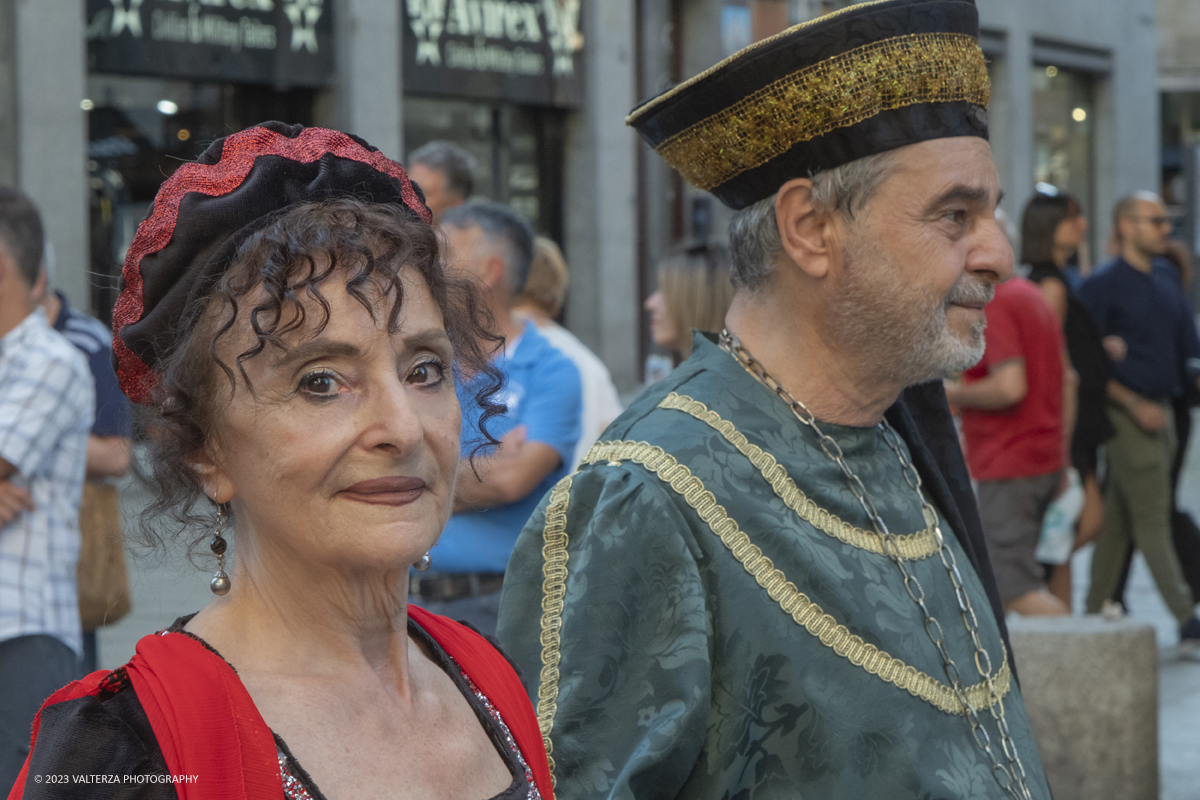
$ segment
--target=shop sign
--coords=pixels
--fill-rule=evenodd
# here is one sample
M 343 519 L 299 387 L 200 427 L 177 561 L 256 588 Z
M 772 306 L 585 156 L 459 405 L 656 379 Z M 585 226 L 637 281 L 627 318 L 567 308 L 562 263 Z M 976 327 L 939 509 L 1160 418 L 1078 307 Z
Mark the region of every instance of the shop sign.
M 574 106 L 581 102 L 580 68 L 583 39 L 579 29 L 581 0 L 404 0 L 408 22 L 403 33 L 404 89 L 415 94 L 499 100 L 535 105 Z
M 333 45 L 332 0 L 87 0 L 88 69 L 93 72 L 132 74 L 178 79 L 227 81 L 288 86 L 319 86 L 333 81 Z

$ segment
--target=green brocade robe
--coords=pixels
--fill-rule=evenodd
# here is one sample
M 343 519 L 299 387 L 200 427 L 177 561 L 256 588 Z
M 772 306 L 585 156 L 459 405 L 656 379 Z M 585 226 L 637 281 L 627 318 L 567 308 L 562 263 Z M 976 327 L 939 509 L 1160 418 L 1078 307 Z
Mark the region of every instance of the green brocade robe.
M 1005 797 L 945 676 L 943 662 L 923 629 L 923 618 L 840 471 L 783 402 L 708 339 L 697 336 L 692 358 L 645 393 L 611 425 L 580 467 L 545 498 L 519 538 L 505 578 L 498 639 L 520 668 L 539 716 L 560 798 L 662 798 L 965 799 Z M 946 569 L 938 556 L 936 540 L 894 452 L 877 429 L 827 425 L 900 544 L 908 567 L 922 587 L 998 754 L 1000 738 Z M 939 523 L 958 564 L 993 670 L 1007 721 L 1035 799 L 1050 796 L 993 605 L 962 546 L 943 517 Z

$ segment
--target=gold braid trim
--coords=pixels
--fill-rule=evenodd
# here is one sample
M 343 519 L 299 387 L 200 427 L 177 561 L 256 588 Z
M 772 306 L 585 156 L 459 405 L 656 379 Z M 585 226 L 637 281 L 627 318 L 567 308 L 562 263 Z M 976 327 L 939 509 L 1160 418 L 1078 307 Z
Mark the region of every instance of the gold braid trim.
M 659 105 L 707 78 L 714 73 L 764 46 L 792 36 L 805 29 L 820 25 L 824 26 L 839 17 L 859 12 L 868 7 L 883 4 L 894 0 L 872 0 L 868 2 L 858 3 L 836 11 L 824 14 L 817 18 L 796 24 L 779 33 L 745 47 L 718 63 L 636 108 L 628 114 L 625 120 L 626 125 L 632 126 L 642 116 Z
M 543 550 L 543 591 L 541 627 L 542 665 L 538 695 L 537 718 L 546 751 L 553 784 L 556 785 L 555 764 L 552 754 L 553 746 L 550 736 L 557 708 L 562 619 L 565 602 L 565 585 L 568 573 L 567 567 L 569 538 L 566 532 L 567 513 L 573 476 L 568 475 L 557 483 L 551 492 L 546 514 Z
M 864 45 L 788 74 L 668 138 L 656 147 L 656 151 L 694 186 L 708 191 L 785 153 L 795 145 L 868 119 L 882 112 L 919 104 L 964 101 L 987 108 L 991 94 L 985 59 L 976 39 L 966 34 L 926 33 L 898 36 Z
M 852 633 L 797 588 L 750 539 L 691 471 L 662 449 L 645 442 L 613 441 L 595 443 L 582 463 L 631 461 L 653 472 L 684 499 L 719 538 L 734 557 L 788 616 L 840 656 L 869 673 L 902 689 L 948 714 L 965 715 L 966 709 L 950 687 L 885 652 Z M 967 699 L 975 709 L 985 709 L 1002 700 L 1009 690 L 1011 676 L 1006 657 L 993 679 L 996 691 L 994 696 L 985 681 L 966 688 Z
M 751 442 L 728 421 L 702 403 L 690 397 L 671 392 L 657 407 L 681 411 L 707 424 L 718 432 L 755 466 L 780 499 L 802 519 L 821 531 L 850 546 L 880 555 L 885 555 L 883 540 L 878 533 L 853 526 L 817 504 L 798 488 L 785 469 L 773 456 Z M 912 534 L 894 536 L 894 542 L 901 558 L 908 560 L 920 560 L 938 553 L 938 542 L 931 526 Z

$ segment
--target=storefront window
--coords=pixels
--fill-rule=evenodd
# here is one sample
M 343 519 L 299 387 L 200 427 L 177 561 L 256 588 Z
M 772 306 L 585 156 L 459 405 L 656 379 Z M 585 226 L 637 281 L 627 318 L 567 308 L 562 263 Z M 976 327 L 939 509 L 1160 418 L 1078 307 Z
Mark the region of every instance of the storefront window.
M 1086 216 L 1094 217 L 1094 176 L 1093 157 L 1094 121 L 1093 78 L 1091 74 L 1047 64 L 1039 64 L 1032 67 L 1031 81 L 1033 101 L 1034 159 L 1034 178 L 1037 183 L 1050 185 L 1077 198 Z
M 472 153 L 479 162 L 474 195 L 506 203 L 526 216 L 540 232 L 561 239 L 561 113 L 553 110 L 506 104 L 414 97 L 405 97 L 405 145 L 409 152 L 434 139 L 449 139 Z
M 116 295 L 117 277 L 130 243 L 162 182 L 184 162 L 194 161 L 213 140 L 257 123 L 271 119 L 311 125 L 315 93 L 311 88 L 279 91 L 263 86 L 93 74 L 88 76 L 84 107 L 88 112 L 88 165 L 91 193 L 92 304 L 97 315 L 108 322 Z

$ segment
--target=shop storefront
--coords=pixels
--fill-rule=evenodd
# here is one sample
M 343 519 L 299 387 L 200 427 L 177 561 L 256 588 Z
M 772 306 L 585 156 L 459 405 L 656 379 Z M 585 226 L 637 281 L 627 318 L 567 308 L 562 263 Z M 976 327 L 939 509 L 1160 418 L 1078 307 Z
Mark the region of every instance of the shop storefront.
M 321 0 L 87 0 L 87 82 L 82 107 L 88 114 L 88 167 L 90 189 L 92 309 L 107 322 L 115 299 L 116 277 L 132 237 L 162 181 L 182 163 L 195 159 L 212 140 L 261 121 L 273 119 L 312 125 L 329 93 L 322 91 L 333 79 L 333 25 L 330 10 Z
M 1098 118 L 1097 93 L 1112 74 L 1112 57 L 1109 51 L 1034 40 L 1029 78 L 1033 127 L 1033 162 L 1035 189 L 1042 190 L 1050 188 L 1069 193 L 1077 199 L 1085 216 L 1095 222 L 1097 215 L 1106 216 L 1097 203 L 1096 188 L 1096 129 Z M 1092 261 L 1098 263 L 1107 257 L 1107 243 L 1094 237 L 1098 226 L 1093 226 L 1090 244 Z
M 404 114 L 405 147 L 409 152 L 434 139 L 448 139 L 459 144 L 475 155 L 479 165 L 475 194 L 507 203 L 527 215 L 540 232 L 563 241 L 564 142 L 567 114 L 582 103 L 581 67 L 583 40 L 579 25 L 581 0 L 514 0 L 482 3 L 475 0 L 411 0 L 406 4 L 407 16 L 403 46 Z

